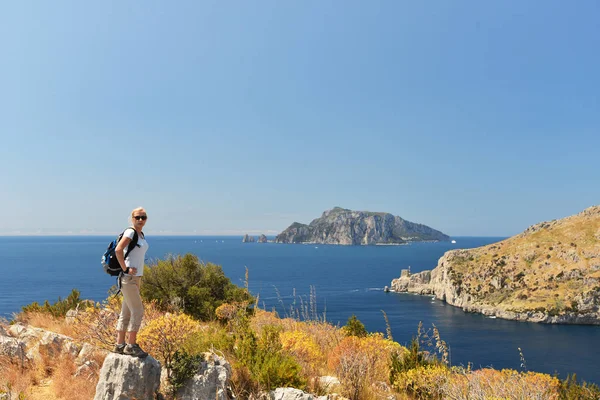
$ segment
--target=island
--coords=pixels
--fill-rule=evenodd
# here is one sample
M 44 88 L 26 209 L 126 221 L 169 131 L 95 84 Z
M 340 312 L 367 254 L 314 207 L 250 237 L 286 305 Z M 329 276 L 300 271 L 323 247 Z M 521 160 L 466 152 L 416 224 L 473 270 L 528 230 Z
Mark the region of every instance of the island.
M 383 212 L 355 211 L 338 207 L 323 212 L 321 218 L 316 218 L 308 225 L 296 222 L 276 236 L 275 243 L 304 243 L 350 245 L 386 245 L 403 244 L 419 241 L 447 241 L 450 237 L 441 232 L 424 225 L 405 220 L 398 216 Z

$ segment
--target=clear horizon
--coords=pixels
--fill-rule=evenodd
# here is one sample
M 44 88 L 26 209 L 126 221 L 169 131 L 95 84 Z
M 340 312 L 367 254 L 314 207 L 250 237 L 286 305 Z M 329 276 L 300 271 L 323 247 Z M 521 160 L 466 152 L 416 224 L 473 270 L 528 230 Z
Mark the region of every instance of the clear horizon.
M 0 14 L 0 48 L 4 49 L 0 71 L 0 169 L 0 236 L 16 232 L 121 232 L 133 207 L 144 206 L 149 214 L 147 232 L 279 233 L 295 221 L 307 223 L 336 205 L 353 210 L 387 212 L 454 236 L 510 237 L 534 224 L 570 216 L 600 202 L 598 151 L 600 147 L 600 52 L 600 3 L 594 1 L 529 3 L 512 0 L 494 3 L 471 0 L 435 4 L 351 1 L 230 3 L 182 1 L 172 5 L 153 2 L 91 3 L 68 0 L 57 3 L 6 3 Z

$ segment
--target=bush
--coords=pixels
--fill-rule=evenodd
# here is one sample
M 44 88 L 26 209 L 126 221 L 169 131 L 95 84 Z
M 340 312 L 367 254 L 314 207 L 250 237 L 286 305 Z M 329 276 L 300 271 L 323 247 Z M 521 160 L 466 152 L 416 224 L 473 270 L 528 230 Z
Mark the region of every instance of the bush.
M 191 355 L 185 352 L 176 351 L 173 355 L 171 366 L 172 373 L 169 382 L 171 383 L 174 394 L 185 385 L 185 383 L 195 375 L 198 371 L 204 358 L 202 354 Z
M 488 368 L 473 371 L 460 368 L 452 368 L 452 373 L 442 384 L 442 390 L 443 398 L 462 399 L 533 399 L 558 400 L 558 380 L 546 374 L 531 372 L 521 372 L 506 369 L 500 371 Z
M 353 400 L 360 399 L 368 397 L 369 384 L 387 380 L 389 368 L 389 361 L 391 354 L 401 350 L 401 346 L 377 333 L 365 337 L 347 336 L 333 349 L 328 358 L 328 366 L 340 380 L 344 387 L 343 394 Z
M 396 380 L 397 376 L 404 372 L 430 364 L 425 355 L 420 349 L 419 340 L 413 337 L 407 353 L 406 351 L 402 356 L 399 352 L 393 352 L 391 355 L 390 370 L 389 381 L 392 385 Z
M 58 301 L 51 305 L 46 299 L 43 306 L 36 302 L 30 304 L 22 307 L 22 311 L 25 313 L 31 313 L 36 312 L 49 314 L 57 318 L 65 317 L 67 312 L 72 309 L 76 309 L 81 303 L 85 306 L 93 303 L 87 300 L 80 300 L 80 292 L 76 289 L 72 289 L 72 291 L 67 298 L 62 300 L 59 296 Z
M 164 364 L 167 371 L 167 377 L 171 377 L 172 364 L 175 352 L 184 344 L 188 337 L 198 331 L 199 327 L 198 323 L 185 314 L 174 315 L 172 314 L 167 314 L 149 322 L 145 327 L 140 330 L 138 337 L 140 344 L 149 352 L 155 355 Z
M 578 384 L 576 374 L 568 375 L 566 379 L 560 381 L 558 390 L 560 400 L 594 400 L 600 398 L 600 388 L 595 384 L 589 384 L 584 381 Z
M 314 340 L 313 337 L 302 331 L 296 330 L 281 333 L 280 338 L 284 350 L 307 363 L 316 363 L 323 360 L 323 356 L 318 345 Z
M 211 352 L 216 351 L 224 353 L 226 356 L 233 353 L 234 349 L 235 341 L 234 337 L 228 333 L 227 329 L 219 324 L 212 323 L 207 326 L 204 326 L 201 331 L 196 332 L 188 337 L 182 348 L 189 354 L 198 354 L 204 352 Z
M 210 263 L 202 263 L 197 256 L 190 254 L 182 256 L 170 256 L 165 260 L 160 260 L 155 264 L 144 268 L 144 283 L 141 287 L 142 298 L 147 301 L 154 300 L 164 309 L 176 309 L 190 315 L 199 320 L 212 320 L 216 318 L 215 309 L 225 303 L 245 302 L 250 304 L 253 300 L 247 290 L 234 285 L 224 274 L 220 266 Z
M 348 320 L 346 324 L 343 328 L 343 333 L 347 336 L 366 337 L 368 333 L 364 325 L 356 316 L 357 315 L 352 315 Z
M 302 389 L 306 386 L 306 382 L 301 373 L 301 367 L 292 357 L 283 353 L 283 348 L 279 337 L 281 328 L 273 326 L 265 326 L 262 331 L 261 336 L 257 337 L 255 333 L 246 326 L 246 328 L 237 332 L 236 355 L 242 364 L 247 367 L 250 372 L 252 380 L 256 382 L 259 390 L 272 390 L 278 387 L 293 387 Z
M 439 364 L 437 365 L 432 365 L 418 366 L 417 368 L 406 370 L 395 376 L 395 380 L 392 382 L 394 389 L 410 394 L 415 399 L 442 399 L 444 394 L 443 389 L 450 376 L 450 369 L 444 365 Z

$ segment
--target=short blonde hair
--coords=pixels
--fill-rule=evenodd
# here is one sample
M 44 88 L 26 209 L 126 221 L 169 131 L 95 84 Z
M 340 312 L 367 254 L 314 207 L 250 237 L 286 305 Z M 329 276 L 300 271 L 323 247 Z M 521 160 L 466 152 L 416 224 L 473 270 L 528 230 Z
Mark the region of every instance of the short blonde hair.
M 134 218 L 133 217 L 135 212 L 140 211 L 142 211 L 147 214 L 146 210 L 142 207 L 138 207 L 134 209 L 133 209 L 130 215 L 130 222 L 132 223 L 134 222 Z

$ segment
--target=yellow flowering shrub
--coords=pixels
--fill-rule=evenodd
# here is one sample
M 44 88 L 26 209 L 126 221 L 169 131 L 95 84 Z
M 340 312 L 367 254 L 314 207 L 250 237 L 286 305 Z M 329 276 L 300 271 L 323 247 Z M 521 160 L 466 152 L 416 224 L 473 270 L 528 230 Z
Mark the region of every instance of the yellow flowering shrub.
M 324 357 L 314 339 L 305 332 L 295 330 L 280 333 L 280 339 L 282 344 L 283 350 L 293 356 L 304 367 L 312 370 L 316 368 L 324 362 Z
M 182 347 L 190 335 L 194 334 L 200 330 L 200 326 L 198 322 L 194 320 L 186 314 L 167 314 L 148 322 L 146 326 L 142 328 L 138 334 L 138 341 L 143 348 L 162 362 L 165 366 L 167 371 L 169 377 L 174 354 L 177 350 Z
M 352 399 L 357 399 L 362 397 L 367 384 L 378 382 L 387 382 L 389 374 L 389 364 L 392 352 L 401 350 L 401 345 L 385 338 L 379 332 L 365 337 L 347 336 L 330 352 L 327 362 L 329 368 L 337 375 L 345 389 L 345 394 Z
M 547 374 L 532 372 L 520 372 L 515 370 L 505 369 L 500 371 L 488 368 L 473 371 L 457 370 L 446 381 L 443 387 L 444 395 L 451 398 L 460 399 L 483 398 L 488 399 L 525 399 L 554 400 L 559 398 L 558 390 L 560 383 L 558 379 Z
M 409 393 L 417 399 L 434 399 L 443 398 L 443 390 L 451 374 L 450 370 L 444 364 L 431 364 L 404 371 L 397 374 L 392 386 L 399 391 Z

